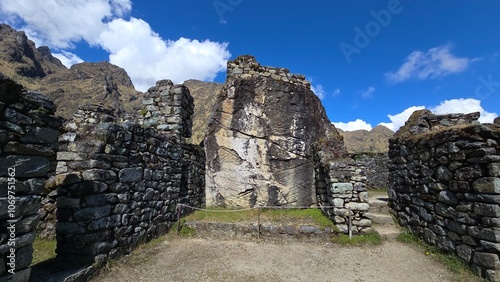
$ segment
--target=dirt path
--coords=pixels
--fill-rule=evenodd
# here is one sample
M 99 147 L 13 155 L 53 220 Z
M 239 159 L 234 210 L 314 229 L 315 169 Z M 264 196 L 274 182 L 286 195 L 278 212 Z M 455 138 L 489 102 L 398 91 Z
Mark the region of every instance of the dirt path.
M 245 281 L 451 281 L 453 277 L 444 267 L 415 248 L 396 241 L 385 241 L 382 245 L 376 246 L 352 247 L 341 246 L 330 243 L 317 244 L 311 243 L 306 244 L 298 242 L 282 243 L 246 241 L 215 240 L 194 238 L 190 239 L 176 238 L 161 242 L 155 255 L 138 259 L 131 258 L 129 263 L 119 263 L 108 272 L 96 277 L 95 281 Z
M 371 210 L 375 220 L 373 228 L 388 238 L 381 245 L 352 247 L 328 243 L 307 243 L 296 241 L 218 240 L 212 239 L 172 237 L 158 244 L 154 255 L 148 255 L 143 252 L 130 256 L 127 263 L 120 263 L 109 271 L 97 277 L 94 281 L 249 281 L 399 281 L 452 281 L 455 276 L 417 247 L 397 242 L 395 238 L 399 230 L 388 213 L 386 195 L 379 193 L 370 196 Z

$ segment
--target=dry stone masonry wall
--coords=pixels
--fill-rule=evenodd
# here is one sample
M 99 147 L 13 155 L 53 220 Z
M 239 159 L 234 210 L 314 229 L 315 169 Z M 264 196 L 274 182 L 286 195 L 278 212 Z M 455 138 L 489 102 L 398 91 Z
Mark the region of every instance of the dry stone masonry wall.
M 328 163 L 320 162 L 316 168 L 316 187 L 318 203 L 322 206 L 325 214 L 334 222 L 341 232 L 348 233 L 348 224 L 349 218 L 351 218 L 353 233 L 362 233 L 371 231 L 372 221 L 364 215 L 368 212 L 369 205 L 368 202 L 368 193 L 364 178 L 361 178 L 352 171 L 356 169 L 356 162 L 349 158 L 345 158 L 327 162 Z M 334 208 L 326 208 L 329 206 Z
M 24 91 L 22 87 L 11 80 L 0 77 L 0 226 L 0 281 L 7 279 L 14 281 L 28 281 L 33 250 L 32 246 L 39 217 L 38 211 L 41 206 L 41 196 L 48 193 L 44 186 L 47 179 L 55 171 L 56 161 L 57 141 L 63 121 L 60 117 L 55 116 L 56 106 L 44 95 L 37 93 Z
M 297 74 L 291 74 L 289 70 L 285 68 L 278 68 L 263 66 L 260 65 L 253 56 L 243 55 L 244 56 L 239 56 L 236 60 L 228 62 L 227 67 L 227 72 L 228 78 L 238 79 L 239 78 L 248 78 L 253 76 L 257 76 L 268 77 L 277 80 L 294 84 L 298 86 L 304 86 L 308 88 L 310 87 L 310 83 L 306 80 L 305 76 Z
M 59 174 L 55 177 L 58 188 L 57 209 L 58 220 L 57 227 L 57 254 L 61 257 L 79 257 L 99 264 L 109 258 L 114 258 L 130 251 L 140 242 L 148 241 L 167 231 L 176 219 L 176 206 L 180 203 L 200 208 L 204 202 L 204 174 L 205 158 L 203 149 L 197 146 L 178 143 L 179 139 L 186 137 L 190 131 L 185 126 L 184 120 L 176 119 L 178 124 L 165 120 L 170 127 L 165 127 L 166 132 L 156 129 L 161 127 L 161 121 L 156 128 L 143 127 L 136 123 L 128 122 L 118 123 L 110 110 L 91 105 L 80 108 L 74 118 L 64 125 L 68 132 L 60 136 L 60 150 L 57 155 Z M 149 92 L 153 102 L 146 99 L 144 104 L 150 109 L 155 108 L 165 112 L 187 114 L 192 110 L 192 103 L 185 104 L 181 101 L 193 101 L 187 97 L 179 97 L 172 99 L 161 97 L 175 94 L 176 89 L 185 88 L 159 82 L 156 89 L 163 92 Z M 152 115 L 144 121 L 145 126 L 155 115 L 155 111 L 147 110 Z M 189 91 L 180 91 L 181 95 L 189 95 Z
M 144 118 L 143 123 L 145 128 L 151 127 L 161 131 L 170 136 L 184 143 L 185 138 L 191 137 L 192 123 L 192 117 L 194 110 L 193 98 L 190 94 L 188 88 L 183 85 L 175 85 L 169 80 L 161 80 L 157 82 L 155 87 L 152 87 L 144 94 L 143 101 L 144 108 L 141 112 Z
M 401 225 L 406 226 L 415 234 L 422 238 L 428 243 L 450 253 L 455 254 L 471 266 L 478 275 L 492 281 L 500 281 L 500 124 L 477 124 L 478 114 L 437 116 L 425 111 L 415 112 L 405 126 L 390 141 L 389 160 L 390 180 L 389 196 L 391 209 Z
M 351 167 L 352 172 L 355 177 L 355 179 L 366 184 L 367 188 L 372 189 L 387 189 L 388 185 L 388 170 L 387 166 L 388 162 L 388 158 L 387 154 L 375 153 L 362 153 L 358 154 L 353 154 L 352 157 L 355 161 L 355 165 Z

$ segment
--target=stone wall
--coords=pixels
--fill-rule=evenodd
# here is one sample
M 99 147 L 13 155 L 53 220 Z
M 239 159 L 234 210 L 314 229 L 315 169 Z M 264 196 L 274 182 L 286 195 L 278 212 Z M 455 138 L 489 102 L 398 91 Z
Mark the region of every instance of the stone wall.
M 351 156 L 355 163 L 355 165 L 351 167 L 354 176 L 357 181 L 362 182 L 370 189 L 385 189 L 389 186 L 388 179 L 388 175 L 389 173 L 387 165 L 388 163 L 388 158 L 387 154 L 377 153 L 361 153 L 351 155 Z
M 10 80 L 0 77 L 0 226 L 0 280 L 12 279 L 12 281 L 28 281 L 33 250 L 32 246 L 39 217 L 38 212 L 41 205 L 41 196 L 47 194 L 44 187 L 46 179 L 55 172 L 56 162 L 57 141 L 63 121 L 60 117 L 55 116 L 56 106 L 44 95 L 37 93 L 24 91 L 21 86 Z
M 291 74 L 289 70 L 285 68 L 278 68 L 263 66 L 260 65 L 253 56 L 243 55 L 244 56 L 239 56 L 236 60 L 228 62 L 227 67 L 227 77 L 233 79 L 244 78 L 248 78 L 253 76 L 257 76 L 268 77 L 280 81 L 286 82 L 300 86 L 310 87 L 310 83 L 306 80 L 305 76 L 297 74 Z
M 141 112 L 144 119 L 142 122 L 145 128 L 154 128 L 179 141 L 184 142 L 185 138 L 191 137 L 192 123 L 192 116 L 194 109 L 193 97 L 190 94 L 188 88 L 183 85 L 175 85 L 169 80 L 160 80 L 144 94 L 143 99 L 144 108 Z
M 318 203 L 324 207 L 323 212 L 334 222 L 341 232 L 348 233 L 349 208 L 351 210 L 352 230 L 353 233 L 362 233 L 371 231 L 371 220 L 365 216 L 369 209 L 367 186 L 353 172 L 353 168 L 357 166 L 353 159 L 345 158 L 327 162 L 321 162 L 317 165 L 315 173 L 316 179 L 316 191 Z M 335 208 L 328 208 L 329 206 Z
M 74 118 L 65 124 L 66 133 L 60 136 L 60 150 L 57 155 L 58 165 L 58 174 L 55 180 L 58 186 L 57 211 L 57 253 L 59 257 L 77 257 L 90 262 L 101 263 L 109 258 L 113 258 L 129 252 L 141 242 L 145 242 L 166 232 L 177 219 L 176 206 L 180 203 L 201 208 L 204 202 L 204 174 L 205 158 L 203 149 L 197 146 L 178 143 L 179 139 L 186 137 L 190 131 L 186 128 L 177 131 L 174 137 L 168 127 L 165 132 L 152 128 L 145 128 L 134 122 L 117 122 L 111 111 L 98 106 L 89 105 L 79 109 Z M 161 94 L 154 96 L 154 102 L 145 100 L 145 106 L 172 113 L 186 106 L 172 99 L 171 104 L 165 103 L 166 98 L 182 87 L 168 84 Z M 151 114 L 144 122 L 145 126 L 156 113 L 148 110 Z M 184 120 L 175 120 L 183 125 Z M 161 82 L 156 86 L 165 87 Z M 187 111 L 193 108 L 191 103 Z
M 411 232 L 422 238 L 428 243 L 450 253 L 455 254 L 472 267 L 476 274 L 489 280 L 500 281 L 500 144 L 500 124 L 477 124 L 478 114 L 437 116 L 424 111 L 415 113 L 394 139 L 390 139 L 389 162 L 389 175 L 390 187 L 388 192 L 390 200 L 389 205 L 400 224 L 409 228 Z

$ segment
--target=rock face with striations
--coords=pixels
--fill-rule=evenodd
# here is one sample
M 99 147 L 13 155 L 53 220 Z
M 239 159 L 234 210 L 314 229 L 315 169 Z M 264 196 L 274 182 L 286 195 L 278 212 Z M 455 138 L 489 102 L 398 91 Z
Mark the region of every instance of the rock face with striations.
M 252 56 L 242 56 L 228 63 L 227 80 L 216 101 L 205 139 L 205 145 L 207 154 L 206 171 L 206 198 L 207 206 L 248 207 L 270 205 L 308 206 L 317 202 L 314 181 L 314 146 L 320 141 L 327 142 L 328 138 L 339 138 L 339 134 L 328 119 L 319 99 L 310 89 L 310 85 L 303 76 L 290 74 L 287 69 L 260 66 Z

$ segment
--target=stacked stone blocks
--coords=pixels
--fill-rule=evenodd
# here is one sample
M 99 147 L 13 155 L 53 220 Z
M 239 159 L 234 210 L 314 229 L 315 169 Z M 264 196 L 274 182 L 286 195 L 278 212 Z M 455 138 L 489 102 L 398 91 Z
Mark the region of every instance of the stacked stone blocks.
M 204 201 L 204 151 L 197 146 L 179 143 L 178 139 L 172 138 L 171 131 L 162 132 L 154 128 L 145 128 L 136 123 L 127 122 L 121 123 L 116 122 L 112 112 L 97 106 L 86 106 L 80 108 L 74 118 L 65 125 L 68 132 L 60 136 L 60 150 L 57 156 L 58 162 L 58 174 L 56 180 L 58 186 L 57 213 L 58 217 L 57 230 L 58 247 L 57 252 L 60 257 L 72 257 L 77 256 L 90 262 L 101 263 L 109 258 L 114 258 L 129 252 L 140 242 L 148 241 L 166 232 L 177 218 L 176 207 L 179 203 L 200 207 Z
M 500 126 L 496 124 L 477 125 L 477 114 L 461 116 L 459 115 L 435 116 L 425 112 L 420 120 L 436 120 L 437 128 L 430 123 L 425 126 L 408 124 L 395 138 L 390 140 L 389 163 L 390 177 L 389 204 L 398 221 L 427 242 L 447 252 L 455 254 L 471 266 L 477 275 L 493 281 L 500 281 Z M 450 117 L 462 121 L 449 128 L 442 124 L 454 124 L 448 121 Z M 413 130 L 420 134 L 404 134 Z
M 31 263 L 36 229 L 40 217 L 38 212 L 41 205 L 41 196 L 49 193 L 44 187 L 46 179 L 55 171 L 56 161 L 57 141 L 63 120 L 55 115 L 56 107 L 48 98 L 39 93 L 26 91 L 18 84 L 8 79 L 0 77 L 0 226 L 0 280 L 9 279 L 13 281 L 27 281 L 31 271 L 29 267 Z
M 189 89 L 183 85 L 175 85 L 169 80 L 160 80 L 144 94 L 143 101 L 144 108 L 141 113 L 144 119 L 143 124 L 145 128 L 154 128 L 161 131 L 182 143 L 186 140 L 184 139 L 192 136 L 192 117 L 194 110 L 193 98 L 190 94 Z

